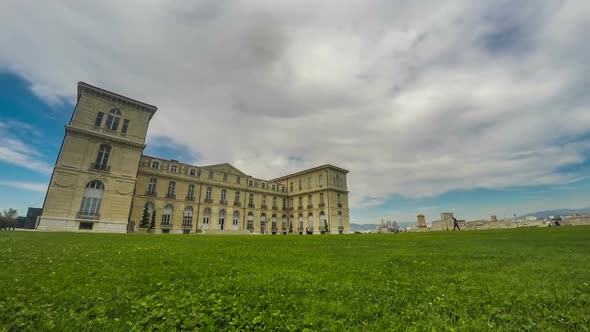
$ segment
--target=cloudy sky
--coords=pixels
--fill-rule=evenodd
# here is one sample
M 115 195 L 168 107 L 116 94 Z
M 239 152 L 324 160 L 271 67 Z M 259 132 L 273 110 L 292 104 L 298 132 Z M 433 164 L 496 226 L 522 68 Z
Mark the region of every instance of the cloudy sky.
M 271 178 L 329 162 L 349 170 L 351 222 L 371 223 L 382 218 L 411 221 L 421 212 L 431 221 L 447 210 L 467 219 L 511 216 L 541 209 L 590 206 L 590 39 L 590 0 L 451 1 L 277 1 L 194 1 L 64 1 L 2 0 L 0 22 L 0 208 L 17 207 L 23 214 L 27 206 L 41 206 L 67 121 L 74 107 L 77 81 L 83 81 L 160 107 L 150 126 L 147 153 L 200 165 L 227 161 L 254 177 Z

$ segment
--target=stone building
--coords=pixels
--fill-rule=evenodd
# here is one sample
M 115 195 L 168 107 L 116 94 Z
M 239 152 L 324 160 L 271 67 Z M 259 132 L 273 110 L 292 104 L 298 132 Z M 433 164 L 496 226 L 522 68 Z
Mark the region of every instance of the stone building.
M 157 107 L 80 82 L 78 86 L 77 103 L 63 141 L 46 196 L 38 227 L 42 230 L 84 230 L 100 232 L 124 232 L 136 230 L 146 207 L 150 218 L 155 221 L 155 230 L 160 233 L 229 232 L 247 232 L 267 234 L 303 233 L 307 230 L 314 233 L 340 233 L 350 231 L 347 183 L 347 170 L 327 164 L 278 178 L 266 180 L 250 176 L 229 164 L 203 165 L 192 165 L 143 154 L 148 126 L 157 109 Z

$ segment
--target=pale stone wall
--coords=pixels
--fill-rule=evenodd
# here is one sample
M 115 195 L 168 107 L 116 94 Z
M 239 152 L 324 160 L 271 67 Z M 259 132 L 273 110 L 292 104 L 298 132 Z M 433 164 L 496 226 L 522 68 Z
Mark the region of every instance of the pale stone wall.
M 148 110 L 124 99 L 112 95 L 108 98 L 94 90 L 79 84 L 79 97 L 71 122 L 66 128 L 66 135 L 50 182 L 38 228 L 44 230 L 78 230 L 81 222 L 93 224 L 92 229 L 101 232 L 126 232 L 128 219 L 136 179 L 137 169 L 143 148 L 143 141 L 149 120 L 155 109 Z M 94 179 L 104 183 L 104 191 L 100 206 L 100 215 L 90 219 L 79 216 L 83 194 L 87 184 Z M 120 109 L 122 115 L 117 131 L 105 131 L 103 126 L 97 127 L 93 126 L 99 111 L 105 113 L 102 123 L 105 124 L 109 111 L 114 108 Z M 111 148 L 108 161 L 109 169 L 103 170 L 93 169 L 92 165 L 95 161 L 101 144 L 108 144 Z M 121 132 L 123 119 L 130 119 L 129 131 L 126 135 Z
M 211 212 L 208 230 L 218 230 L 220 213 L 222 209 L 226 211 L 225 230 L 231 231 L 234 211 L 239 212 L 239 222 L 237 230 L 246 231 L 248 214 L 253 213 L 253 233 L 261 233 L 261 221 L 264 213 L 266 219 L 265 233 L 272 233 L 272 217 L 276 218 L 276 230 L 278 234 L 289 231 L 289 224 L 292 223 L 294 232 L 298 234 L 298 222 L 300 214 L 304 218 L 303 228 L 308 227 L 308 214 L 313 213 L 313 233 L 320 233 L 324 225 L 320 225 L 320 215 L 323 211 L 327 220 L 330 233 L 348 232 L 350 228 L 347 190 L 328 183 L 325 176 L 323 186 L 319 186 L 319 175 L 327 173 L 325 168 L 297 173 L 294 177 L 288 177 L 272 180 L 254 179 L 228 164 L 204 166 L 189 165 L 150 156 L 143 156 L 141 160 L 131 216 L 131 220 L 138 226 L 145 204 L 149 202 L 154 205 L 156 212 L 156 229 L 160 232 L 161 214 L 166 203 L 174 206 L 172 218 L 171 232 L 182 232 L 182 213 L 188 205 L 194 210 L 191 232 L 200 232 L 204 230 L 203 220 L 205 208 L 209 208 Z M 148 183 L 153 176 L 157 180 L 156 195 L 147 195 Z M 175 181 L 175 197 L 166 197 L 169 181 Z M 186 200 L 190 183 L 195 187 L 194 200 Z M 226 189 L 226 204 L 221 204 L 221 192 Z M 212 189 L 211 201 L 206 201 L 207 187 Z M 240 204 L 235 204 L 235 192 L 240 192 Z M 342 214 L 342 229 L 338 228 L 338 213 Z M 249 205 L 249 193 L 254 195 L 254 206 Z M 159 168 L 152 168 L 152 161 L 158 161 Z M 311 193 L 313 203 L 308 207 L 308 197 Z M 320 193 L 324 194 L 324 203 L 320 204 Z M 298 179 L 302 179 L 302 189 L 299 190 Z M 172 165 L 176 166 L 177 172 L 170 171 Z M 286 221 L 286 229 L 282 227 L 283 217 Z M 290 188 L 290 181 L 294 182 L 293 192 Z M 312 180 L 310 188 L 307 181 L 310 176 Z M 209 178 L 209 171 L 213 171 L 213 178 Z M 299 207 L 299 197 L 302 197 L 302 205 Z M 190 170 L 194 170 L 194 175 L 190 175 Z M 273 198 L 277 200 L 273 207 Z M 337 200 L 340 193 L 340 204 Z M 287 200 L 283 207 L 283 199 Z M 251 180 L 253 185 L 249 186 Z

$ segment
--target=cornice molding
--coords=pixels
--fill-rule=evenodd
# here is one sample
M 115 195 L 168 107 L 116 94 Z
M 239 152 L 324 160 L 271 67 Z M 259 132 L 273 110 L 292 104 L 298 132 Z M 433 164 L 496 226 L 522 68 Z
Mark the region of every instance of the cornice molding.
M 66 133 L 72 133 L 81 135 L 100 139 L 108 141 L 115 143 L 126 145 L 143 150 L 147 145 L 130 141 L 115 137 L 106 135 L 100 133 L 94 132 L 87 130 L 66 125 L 65 127 Z
M 117 94 L 113 92 L 96 87 L 91 85 L 84 82 L 78 82 L 78 99 L 83 92 L 97 96 L 105 99 L 109 99 L 120 103 L 128 107 L 130 107 L 150 113 L 150 121 L 157 109 L 157 107 L 134 99 Z

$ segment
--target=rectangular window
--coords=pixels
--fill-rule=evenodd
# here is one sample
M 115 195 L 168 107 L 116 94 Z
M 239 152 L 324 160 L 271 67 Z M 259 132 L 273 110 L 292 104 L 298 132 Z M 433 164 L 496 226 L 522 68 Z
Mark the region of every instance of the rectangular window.
M 339 192 L 337 195 L 337 203 L 340 204 L 341 204 L 341 197 Z
M 311 181 L 312 181 L 310 176 L 309 178 L 308 176 L 308 189 L 311 189 Z
M 241 177 L 239 176 L 237 177 L 236 178 L 236 183 L 239 184 L 240 184 L 241 180 Z
M 302 197 L 299 197 L 299 207 L 303 206 L 302 201 Z
M 209 179 L 213 179 L 213 171 L 209 171 L 208 176 Z
M 227 182 L 228 177 L 227 174 L 224 174 L 223 177 L 223 181 L 226 182 Z
M 318 199 L 320 199 L 319 203 L 322 204 L 324 203 L 324 194 L 322 193 L 320 193 L 320 198 Z
M 310 195 L 312 194 L 308 195 L 308 205 L 312 205 L 313 204 L 312 199 L 312 195 Z
M 124 119 L 123 125 L 121 131 L 121 133 L 125 134 L 126 133 L 127 133 L 128 128 L 129 124 L 129 120 L 128 119 Z
M 299 190 L 302 190 L 302 182 L 301 178 L 298 182 L 298 186 Z
M 290 184 L 290 191 L 293 192 L 294 184 L 293 186 L 293 181 L 291 181 Z
M 322 187 L 323 187 L 323 175 L 319 175 L 319 186 Z
M 96 127 L 100 127 L 102 123 L 102 120 L 104 116 L 104 113 L 102 112 L 98 112 L 95 122 L 94 126 Z

